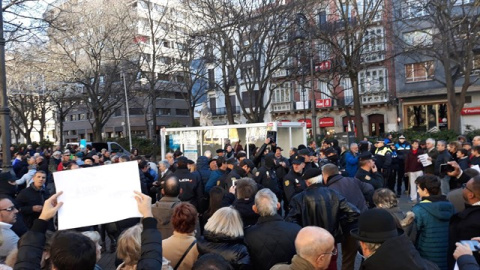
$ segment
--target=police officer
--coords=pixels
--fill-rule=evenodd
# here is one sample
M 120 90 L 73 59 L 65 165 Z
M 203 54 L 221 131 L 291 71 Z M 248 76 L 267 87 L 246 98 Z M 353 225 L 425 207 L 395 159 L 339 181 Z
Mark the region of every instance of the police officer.
M 242 178 L 247 177 L 250 172 L 254 167 L 254 165 L 252 161 L 248 159 L 244 159 L 238 164 L 240 165 L 234 165 L 233 169 L 231 171 L 226 177 L 223 183 L 223 188 L 228 191 L 233 184 L 238 180 Z
M 406 191 L 408 188 L 408 179 L 405 175 L 405 160 L 408 153 L 411 149 L 411 145 L 406 140 L 405 136 L 401 135 L 400 135 L 398 139 L 398 141 L 395 145 L 396 151 L 398 156 L 397 157 L 398 161 L 397 182 L 397 194 L 398 196 L 401 192 L 401 188 L 402 182 L 404 182 L 405 188 Z
M 384 187 L 384 179 L 378 171 L 372 156 L 370 152 L 365 152 L 360 155 L 359 160 L 359 168 L 355 176 L 358 179 L 362 181 L 370 184 L 376 189 Z
M 379 138 L 375 146 L 376 147 L 375 154 L 375 162 L 376 166 L 382 175 L 384 179 L 389 179 L 390 171 L 391 173 L 392 153 L 390 147 L 386 146 L 385 143 L 384 139 L 380 138 Z
M 303 180 L 302 176 L 304 169 L 305 165 L 303 156 L 298 155 L 294 155 L 292 158 L 292 168 L 289 172 L 284 178 L 283 183 L 284 192 L 285 196 L 284 208 L 287 216 L 288 212 L 288 207 L 292 197 L 297 194 L 303 191 L 306 187 L 305 181 Z
M 280 202 L 283 196 L 281 192 L 279 180 L 276 174 L 275 165 L 275 158 L 273 153 L 268 153 L 265 157 L 265 164 L 259 168 L 255 175 L 255 179 L 254 179 L 257 183 L 265 188 L 269 188 L 273 192 L 275 193 L 277 197 L 279 202 Z
M 312 162 L 311 157 L 312 155 L 308 149 L 305 148 L 298 151 L 298 155 L 302 156 L 304 158 L 305 166 L 305 171 L 311 168 L 316 168 L 317 166 Z

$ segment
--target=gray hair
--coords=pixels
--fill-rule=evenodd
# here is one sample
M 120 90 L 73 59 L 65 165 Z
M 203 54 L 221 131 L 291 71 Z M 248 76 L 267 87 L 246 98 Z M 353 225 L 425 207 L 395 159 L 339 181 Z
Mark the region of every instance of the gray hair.
M 350 150 L 353 146 L 354 147 L 359 145 L 356 143 L 351 143 L 350 146 Z
M 162 160 L 158 162 L 158 165 L 163 164 L 166 168 L 170 168 L 168 167 L 170 166 L 168 161 L 166 160 Z
M 257 192 L 256 196 L 255 197 L 255 205 L 257 209 L 259 215 L 263 217 L 268 216 L 274 216 L 277 212 L 277 208 L 278 200 L 276 196 L 270 189 L 266 188 L 264 188 Z
M 323 172 L 330 177 L 331 176 L 339 173 L 338 167 L 335 164 L 329 163 L 322 166 L 322 172 Z
M 306 180 L 306 182 L 310 183 L 309 184 L 309 185 L 318 184 L 316 183 L 321 183 L 322 181 L 322 176 L 321 174 L 319 175 Z
M 206 150 L 204 153 L 204 156 L 210 159 L 212 155 L 211 151 L 210 150 Z
M 426 143 L 430 143 L 434 145 L 435 145 L 435 141 L 436 142 L 433 138 L 428 138 L 426 141 Z
M 373 195 L 373 201 L 376 206 L 380 208 L 389 209 L 397 206 L 398 205 L 398 201 L 394 192 L 389 189 L 385 188 L 380 188 L 375 191 Z

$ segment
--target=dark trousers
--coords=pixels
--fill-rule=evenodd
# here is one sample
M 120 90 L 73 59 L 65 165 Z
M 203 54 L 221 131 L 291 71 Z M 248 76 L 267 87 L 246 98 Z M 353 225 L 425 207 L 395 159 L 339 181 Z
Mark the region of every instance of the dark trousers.
M 349 234 L 345 235 L 345 239 L 342 242 L 342 270 L 354 270 L 355 262 L 358 249 L 358 243 L 356 239 L 354 238 Z

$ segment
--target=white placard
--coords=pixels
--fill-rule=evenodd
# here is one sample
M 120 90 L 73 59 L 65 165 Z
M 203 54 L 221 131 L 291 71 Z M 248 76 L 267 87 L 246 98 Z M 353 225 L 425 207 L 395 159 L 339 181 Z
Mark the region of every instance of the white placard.
M 426 167 L 432 164 L 431 160 L 428 159 L 428 154 L 423 154 L 418 156 L 419 161 L 421 162 L 424 167 Z
M 89 226 L 107 223 L 133 217 L 141 217 L 134 196 L 134 190 L 141 191 L 138 165 L 137 161 L 107 165 L 57 172 L 53 173 L 55 183 L 56 191 L 63 191 L 63 194 L 57 200 L 64 203 L 58 213 L 58 225 L 60 230 Z
M 480 172 L 480 166 L 478 165 L 475 165 L 471 166 L 471 168 L 476 170 L 476 171 Z

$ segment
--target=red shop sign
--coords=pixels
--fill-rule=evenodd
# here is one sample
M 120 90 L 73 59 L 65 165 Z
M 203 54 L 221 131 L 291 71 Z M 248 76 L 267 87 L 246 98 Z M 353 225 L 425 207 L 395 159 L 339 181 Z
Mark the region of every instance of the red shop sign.
M 461 112 L 461 115 L 476 115 L 480 114 L 480 107 L 473 107 L 471 108 L 463 108 Z
M 323 117 L 325 118 L 320 118 L 319 121 L 319 127 L 334 127 L 334 118 L 332 117 Z
M 299 118 L 298 122 L 306 122 L 307 128 L 311 128 L 312 126 L 312 124 L 311 119 L 302 119 L 304 118 L 300 119 Z
M 320 108 L 331 107 L 332 105 L 331 99 L 316 99 L 316 108 Z

